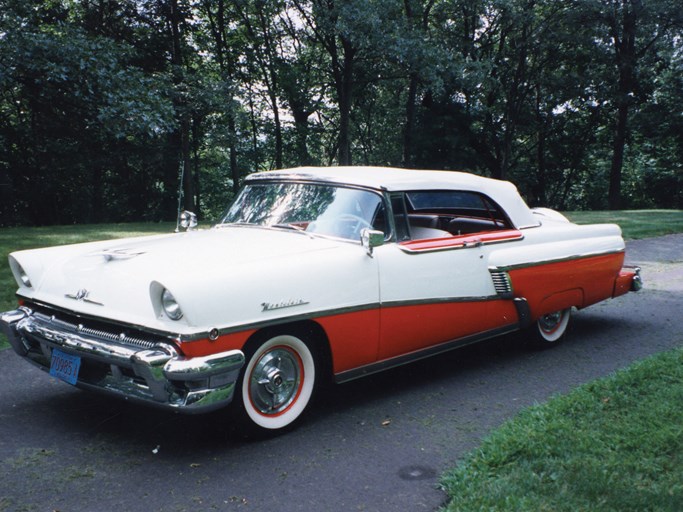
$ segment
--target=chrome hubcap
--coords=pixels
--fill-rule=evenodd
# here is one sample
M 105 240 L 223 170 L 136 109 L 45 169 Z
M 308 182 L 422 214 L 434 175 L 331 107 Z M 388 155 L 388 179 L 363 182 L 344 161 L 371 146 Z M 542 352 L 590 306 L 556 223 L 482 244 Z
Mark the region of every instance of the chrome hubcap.
M 256 409 L 263 414 L 277 414 L 288 408 L 296 398 L 299 391 L 303 372 L 300 360 L 296 353 L 285 347 L 276 347 L 262 355 L 252 371 L 249 389 L 251 401 Z
M 552 313 L 542 316 L 539 320 L 539 325 L 541 329 L 545 332 L 551 332 L 558 326 L 562 319 L 562 310 L 557 312 Z

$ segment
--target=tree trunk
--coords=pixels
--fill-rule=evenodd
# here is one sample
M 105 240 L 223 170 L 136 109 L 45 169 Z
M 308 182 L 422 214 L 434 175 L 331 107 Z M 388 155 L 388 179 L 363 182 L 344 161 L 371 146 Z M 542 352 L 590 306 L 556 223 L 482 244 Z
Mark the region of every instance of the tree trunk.
M 187 119 L 183 119 L 181 126 L 181 156 L 183 164 L 183 180 L 182 184 L 183 190 L 183 209 L 195 212 L 196 208 L 195 201 L 195 195 L 193 173 L 190 145 L 190 124 Z
M 415 103 L 417 94 L 418 74 L 414 72 L 410 74 L 408 92 L 408 96 L 406 102 L 406 117 L 403 136 L 403 166 L 409 168 L 414 167 L 414 158 L 413 137 L 415 113 Z
M 639 2 L 630 0 L 623 0 L 622 8 L 621 31 L 619 29 L 616 17 L 612 20 L 612 30 L 615 52 L 616 63 L 619 75 L 618 87 L 616 103 L 617 109 L 613 146 L 613 153 L 610 170 L 608 200 L 609 210 L 619 210 L 622 206 L 621 186 L 623 162 L 628 130 L 628 113 L 635 87 L 635 64 L 637 59 L 635 46 L 637 15 L 637 11 L 640 7 Z
M 609 188 L 608 197 L 608 205 L 610 210 L 620 210 L 622 201 L 621 196 L 622 172 L 627 133 L 628 109 L 628 101 L 621 101 L 618 107 L 617 118 L 613 148 L 613 153 L 610 170 Z
M 225 1 L 221 0 L 216 0 L 217 10 L 215 21 L 212 15 L 211 7 L 214 0 L 206 0 L 205 5 L 206 11 L 209 18 L 215 42 L 216 53 L 222 80 L 228 84 L 234 73 L 233 61 L 226 45 Z M 236 194 L 240 187 L 240 179 L 237 158 L 237 152 L 236 145 L 237 135 L 235 117 L 233 103 L 234 96 L 230 95 L 225 99 L 228 106 L 227 117 L 228 123 L 228 143 L 230 158 L 230 174 L 233 183 L 232 188 Z
M 353 69 L 355 50 L 348 39 L 342 37 L 343 57 L 343 64 L 339 72 L 339 79 L 337 85 L 340 113 L 339 144 L 339 151 L 338 155 L 339 165 L 352 165 L 350 129 L 350 116 L 352 105 L 353 77 Z
M 296 152 L 298 164 L 304 166 L 310 165 L 313 163 L 308 150 L 308 130 L 309 132 L 308 119 L 311 113 L 301 109 L 297 108 L 292 105 L 292 110 L 295 123 L 296 141 Z

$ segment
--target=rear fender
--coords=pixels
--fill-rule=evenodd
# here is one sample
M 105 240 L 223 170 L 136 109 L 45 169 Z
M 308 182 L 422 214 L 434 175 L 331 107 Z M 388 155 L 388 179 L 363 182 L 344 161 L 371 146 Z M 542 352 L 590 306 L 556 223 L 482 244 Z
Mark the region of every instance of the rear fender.
M 555 293 L 544 299 L 540 305 L 537 311 L 540 316 L 559 311 L 573 307 L 581 308 L 584 303 L 584 294 L 582 289 L 576 288 Z

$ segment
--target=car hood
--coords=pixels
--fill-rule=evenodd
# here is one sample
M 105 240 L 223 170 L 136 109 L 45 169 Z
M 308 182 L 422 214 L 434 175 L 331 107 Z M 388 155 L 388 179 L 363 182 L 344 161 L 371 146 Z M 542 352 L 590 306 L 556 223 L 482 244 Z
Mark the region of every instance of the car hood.
M 306 233 L 264 228 L 234 226 L 177 234 L 81 244 L 17 252 L 10 257 L 27 272 L 33 287 L 20 287 L 19 294 L 27 298 L 86 315 L 106 318 L 146 327 L 167 330 L 171 324 L 179 333 L 207 321 L 205 302 L 210 301 L 216 309 L 216 302 L 227 301 L 226 290 L 230 288 L 230 302 L 235 302 L 237 292 L 248 293 L 248 288 L 264 282 L 276 287 L 276 277 L 304 271 L 308 261 L 321 261 L 320 253 L 341 252 L 365 253 L 358 244 L 312 236 Z M 183 321 L 172 323 L 161 314 L 157 296 L 160 288 L 167 288 L 177 299 L 186 314 Z M 293 300 L 285 295 L 276 300 Z

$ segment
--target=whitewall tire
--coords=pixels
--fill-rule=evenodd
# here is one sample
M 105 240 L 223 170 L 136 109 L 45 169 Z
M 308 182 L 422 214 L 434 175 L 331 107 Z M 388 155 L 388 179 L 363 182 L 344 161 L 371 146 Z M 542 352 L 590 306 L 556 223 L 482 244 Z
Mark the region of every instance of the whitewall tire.
M 256 428 L 272 432 L 289 427 L 301 416 L 312 398 L 316 380 L 316 364 L 312 351 L 304 341 L 293 335 L 283 334 L 272 337 L 259 346 L 248 359 L 240 389 L 242 406 L 247 420 Z
M 571 313 L 571 308 L 562 310 L 544 315 L 538 319 L 536 323 L 532 328 L 532 341 L 535 346 L 539 348 L 546 348 L 551 347 L 561 342 L 566 334 L 570 319 Z

